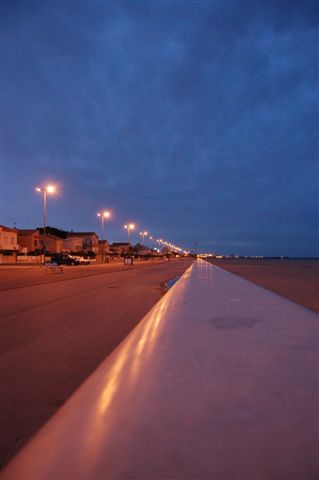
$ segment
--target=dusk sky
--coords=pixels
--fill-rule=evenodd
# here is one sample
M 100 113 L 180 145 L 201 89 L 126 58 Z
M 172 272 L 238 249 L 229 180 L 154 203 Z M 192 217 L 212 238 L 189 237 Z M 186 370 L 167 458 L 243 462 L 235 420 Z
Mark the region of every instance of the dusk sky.
M 47 224 L 61 229 L 99 232 L 100 224 L 96 214 L 101 209 L 111 209 L 114 217 L 106 223 L 105 236 L 111 241 L 126 241 L 123 223 L 134 220 L 139 227 L 184 248 L 203 251 L 258 255 L 319 256 L 318 225 L 318 129 L 319 121 L 318 74 L 318 36 L 319 2 L 315 1 L 77 1 L 10 1 L 0 7 L 2 28 L 1 99 L 1 224 L 11 227 L 32 228 L 42 225 L 42 198 L 34 187 L 50 182 L 58 186 L 58 195 L 48 197 Z

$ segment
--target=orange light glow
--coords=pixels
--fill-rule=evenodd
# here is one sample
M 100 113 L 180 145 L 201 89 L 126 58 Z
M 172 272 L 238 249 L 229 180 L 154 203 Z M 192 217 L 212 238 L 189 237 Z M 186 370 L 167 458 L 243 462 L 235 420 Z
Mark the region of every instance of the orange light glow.
M 111 212 L 109 211 L 105 211 L 101 212 L 98 212 L 97 215 L 98 217 L 109 218 L 111 216 Z
M 124 225 L 125 230 L 126 229 L 131 230 L 135 229 L 135 224 L 131 224 L 133 223 L 126 225 Z
M 55 193 L 56 191 L 56 187 L 52 185 L 48 185 L 44 187 L 36 187 L 36 191 L 39 192 Z

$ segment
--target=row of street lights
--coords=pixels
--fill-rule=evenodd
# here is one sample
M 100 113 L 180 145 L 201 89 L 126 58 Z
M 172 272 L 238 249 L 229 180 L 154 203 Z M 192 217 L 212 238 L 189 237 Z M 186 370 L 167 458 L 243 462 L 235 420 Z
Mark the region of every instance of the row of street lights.
M 162 239 L 156 239 L 150 235 L 148 231 L 142 231 L 139 233 L 142 238 L 142 242 L 144 245 L 145 237 L 149 237 L 153 244 L 153 248 L 155 248 L 155 242 L 157 242 L 161 248 L 166 248 L 171 250 L 177 253 L 183 253 L 187 254 L 188 252 L 175 245 L 168 242 Z M 109 211 L 102 212 L 98 212 L 97 214 L 101 219 L 102 245 L 104 238 L 104 219 L 110 217 L 111 215 Z M 136 228 L 136 225 L 132 223 L 124 224 L 124 229 L 128 230 L 127 231 L 128 237 L 128 243 L 130 243 L 130 232 Z
M 48 185 L 44 186 L 36 187 L 36 191 L 43 193 L 43 250 L 45 254 L 46 232 L 46 216 L 47 194 L 54 194 L 56 191 L 56 187 L 53 185 Z M 148 234 L 150 233 L 146 230 L 139 233 L 142 238 L 143 245 L 145 238 L 149 236 L 149 238 L 153 243 L 153 249 L 155 246 L 155 241 L 163 248 L 171 249 L 173 251 L 181 253 L 189 253 L 174 245 L 161 239 L 156 239 Z M 105 220 L 111 217 L 111 212 L 107 210 L 97 212 L 97 216 L 101 219 L 101 231 L 102 249 L 104 252 L 104 224 Z M 128 230 L 127 231 L 128 237 L 128 243 L 130 243 L 130 232 L 134 230 L 137 226 L 133 223 L 129 223 L 124 225 L 124 229 Z

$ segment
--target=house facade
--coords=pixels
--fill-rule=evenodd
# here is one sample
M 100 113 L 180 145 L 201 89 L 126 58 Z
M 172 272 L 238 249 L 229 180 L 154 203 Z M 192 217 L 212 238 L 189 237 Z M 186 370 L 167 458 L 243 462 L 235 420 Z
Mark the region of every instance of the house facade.
M 139 249 L 138 247 L 136 250 L 136 253 L 139 255 L 154 255 L 152 254 L 157 253 L 152 249 L 141 245 Z
M 63 250 L 71 252 L 79 252 L 83 250 L 83 238 L 78 236 L 71 236 L 71 235 L 67 237 L 69 238 L 63 239 Z
M 131 248 L 131 244 L 130 243 L 126 243 L 116 242 L 110 245 L 110 250 L 113 254 L 117 255 L 128 254 Z
M 108 241 L 106 240 L 100 240 L 98 241 L 99 247 L 99 253 L 106 254 L 110 253 L 110 245 Z
M 18 237 L 18 243 L 21 248 L 21 250 L 25 252 L 26 253 L 32 252 L 36 250 L 40 250 L 42 247 L 42 245 L 40 241 L 40 235 L 38 230 L 34 229 L 20 229 L 17 231 Z
M 99 254 L 99 243 L 97 234 L 94 232 L 71 232 L 68 234 L 68 238 L 71 237 L 76 237 L 81 239 L 82 241 L 82 250 L 87 253 L 91 252 L 95 254 Z
M 14 252 L 18 250 L 18 243 L 17 239 L 18 237 L 17 233 L 17 229 L 13 229 L 2 225 L 0 225 L 0 252 Z
M 41 248 L 44 242 L 46 250 L 49 253 L 61 253 L 63 250 L 63 239 L 54 235 L 47 233 L 46 234 L 45 239 L 43 233 L 40 233 L 40 238 Z

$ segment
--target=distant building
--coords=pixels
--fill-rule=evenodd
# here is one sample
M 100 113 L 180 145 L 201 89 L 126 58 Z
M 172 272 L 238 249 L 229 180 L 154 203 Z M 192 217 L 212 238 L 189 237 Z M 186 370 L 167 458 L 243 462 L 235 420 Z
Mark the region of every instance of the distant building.
M 98 238 L 97 234 L 94 232 L 69 232 L 67 236 L 68 238 L 72 237 L 76 237 L 81 239 L 82 241 L 82 250 L 87 253 L 91 252 L 97 254 L 99 253 L 99 249 Z
M 98 241 L 100 253 L 101 251 L 105 253 L 103 254 L 106 254 L 110 252 L 110 245 L 108 241 L 106 240 L 100 240 Z
M 2 225 L 0 225 L 0 252 L 13 252 L 18 250 L 17 231 L 17 229 L 13 229 Z
M 72 236 L 72 234 L 65 239 L 63 239 L 63 249 L 64 251 L 75 252 L 79 252 L 83 250 L 83 238 L 78 236 Z
M 131 248 L 131 244 L 130 243 L 126 243 L 117 242 L 110 244 L 110 249 L 112 253 L 119 255 L 124 254 L 128 254 Z
M 150 255 L 154 254 L 154 250 L 146 246 L 139 244 L 137 244 L 134 248 L 135 252 L 139 255 Z
M 40 235 L 38 230 L 36 229 L 20 229 L 18 230 L 17 231 L 18 239 L 18 243 L 21 248 L 21 250 L 25 252 L 26 253 L 32 252 L 36 250 L 38 250 L 42 248 L 42 244 L 40 242 Z
M 54 235 L 47 233 L 46 234 L 45 239 L 43 233 L 40 233 L 40 237 L 41 247 L 43 246 L 43 243 L 45 243 L 45 247 L 47 252 L 52 253 L 61 253 L 63 249 L 63 239 Z

